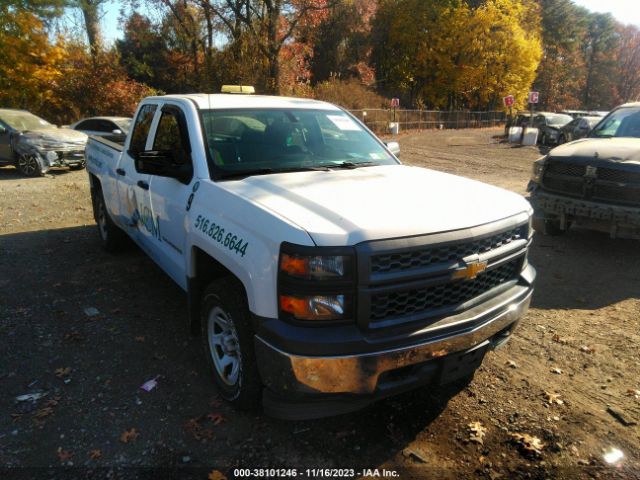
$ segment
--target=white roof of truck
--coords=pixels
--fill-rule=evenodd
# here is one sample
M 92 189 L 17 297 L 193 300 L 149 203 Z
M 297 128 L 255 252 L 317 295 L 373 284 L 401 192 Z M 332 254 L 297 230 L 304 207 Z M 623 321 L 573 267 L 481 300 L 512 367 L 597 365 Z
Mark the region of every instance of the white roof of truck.
M 257 108 L 313 109 L 330 110 L 339 110 L 336 106 L 326 102 L 302 98 L 274 96 L 237 94 L 200 94 L 169 95 L 158 97 L 152 97 L 149 99 L 164 100 L 168 100 L 172 99 L 179 100 L 187 99 L 196 103 L 199 108 L 204 110 L 209 109 Z

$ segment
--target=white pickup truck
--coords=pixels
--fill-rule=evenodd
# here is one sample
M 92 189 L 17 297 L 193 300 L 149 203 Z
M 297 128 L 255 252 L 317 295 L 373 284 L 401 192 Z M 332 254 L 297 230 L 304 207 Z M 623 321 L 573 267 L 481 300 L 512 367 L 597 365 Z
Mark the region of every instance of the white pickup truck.
M 224 398 L 242 408 L 263 404 L 268 414 L 283 418 L 314 418 L 351 411 L 383 397 L 423 385 L 439 385 L 471 377 L 487 351 L 504 344 L 529 306 L 536 272 L 526 258 L 531 239 L 531 207 L 523 197 L 498 188 L 456 176 L 401 164 L 393 151 L 353 116 L 332 104 L 305 99 L 233 94 L 195 94 L 148 97 L 139 104 L 133 126 L 123 145 L 91 136 L 86 152 L 94 213 L 104 248 L 114 252 L 127 234 L 187 293 L 189 328 L 200 333 L 213 380 Z

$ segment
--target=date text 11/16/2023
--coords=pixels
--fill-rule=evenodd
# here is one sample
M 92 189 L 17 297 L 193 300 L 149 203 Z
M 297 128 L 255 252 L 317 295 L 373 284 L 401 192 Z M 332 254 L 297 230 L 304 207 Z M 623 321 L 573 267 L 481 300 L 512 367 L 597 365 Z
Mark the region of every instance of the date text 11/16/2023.
M 295 478 L 326 479 L 350 479 L 363 477 L 374 478 L 399 478 L 399 473 L 395 470 L 374 468 L 368 469 L 336 468 L 307 468 L 303 469 L 289 468 L 237 468 L 233 470 L 233 478 Z

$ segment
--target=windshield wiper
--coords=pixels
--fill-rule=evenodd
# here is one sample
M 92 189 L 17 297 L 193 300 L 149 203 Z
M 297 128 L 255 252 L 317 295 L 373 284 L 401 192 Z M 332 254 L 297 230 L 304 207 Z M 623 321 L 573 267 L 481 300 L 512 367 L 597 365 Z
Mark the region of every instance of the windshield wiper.
M 330 169 L 326 166 L 319 166 L 315 167 L 299 167 L 277 168 L 263 168 L 229 172 L 223 172 L 217 175 L 217 179 L 236 179 L 245 178 L 251 176 L 264 175 L 282 173 L 300 172 L 309 171 L 327 171 Z
M 331 164 L 323 164 L 322 167 L 333 168 L 337 168 L 352 169 L 361 167 L 366 166 L 370 166 L 379 165 L 379 163 L 370 161 L 361 162 L 357 162 L 343 161 L 343 162 Z

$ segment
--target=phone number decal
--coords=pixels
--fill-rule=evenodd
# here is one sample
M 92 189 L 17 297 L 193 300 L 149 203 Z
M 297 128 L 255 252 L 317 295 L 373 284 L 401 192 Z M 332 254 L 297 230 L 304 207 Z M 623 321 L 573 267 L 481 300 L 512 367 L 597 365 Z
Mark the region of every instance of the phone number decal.
M 198 215 L 194 225 L 196 230 L 200 231 L 223 246 L 243 257 L 245 256 L 248 246 L 248 242 L 244 242 L 242 238 L 239 238 L 231 232 L 225 232 L 225 228 L 208 219 L 201 215 Z

